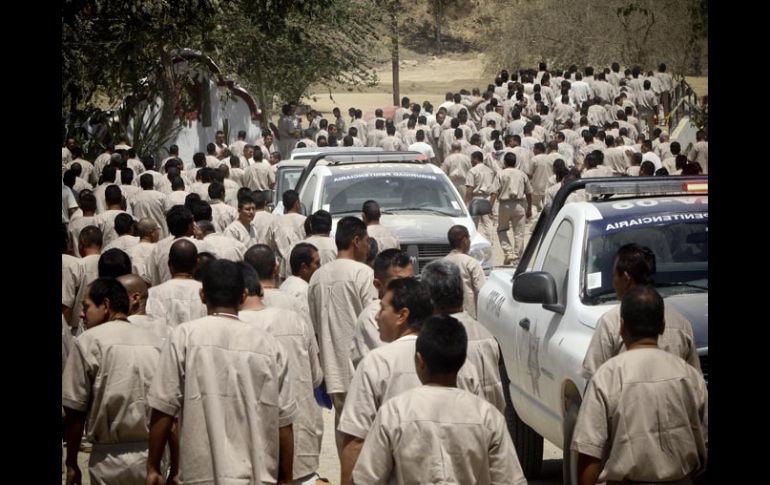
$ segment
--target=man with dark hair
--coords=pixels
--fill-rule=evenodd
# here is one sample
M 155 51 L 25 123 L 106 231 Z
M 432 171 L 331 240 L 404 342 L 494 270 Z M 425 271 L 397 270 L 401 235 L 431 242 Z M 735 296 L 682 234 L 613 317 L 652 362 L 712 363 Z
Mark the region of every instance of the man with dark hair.
M 613 268 L 612 281 L 618 300 L 622 300 L 628 291 L 638 285 L 653 285 L 656 269 L 655 254 L 647 247 L 632 243 L 620 247 L 616 254 Z M 603 314 L 598 321 L 583 361 L 583 374 L 588 380 L 602 364 L 625 349 L 620 333 L 621 323 L 620 307 L 618 304 Z M 665 314 L 665 328 L 658 340 L 658 347 L 683 359 L 700 371 L 700 366 L 691 323 L 670 305 L 667 304 Z
M 95 225 L 96 200 L 92 191 L 84 190 L 79 194 L 78 203 L 82 212 L 82 216 L 71 220 L 67 226 L 73 248 L 73 254 L 79 258 L 81 255 L 78 246 L 79 234 L 82 229 L 90 225 Z
M 291 483 L 292 477 L 294 439 L 292 426 L 297 410 L 288 369 L 288 356 L 276 339 L 256 325 L 248 324 L 238 318 L 238 310 L 246 298 L 243 273 L 236 263 L 223 260 L 209 262 L 203 273 L 201 297 L 206 306 L 208 316 L 178 325 L 172 332 L 161 354 L 158 369 L 151 385 L 147 401 L 152 410 L 147 469 L 147 483 L 162 483 L 160 462 L 175 416 L 184 416 L 180 421 L 180 480 L 191 483 L 221 483 L 232 481 L 247 483 L 268 482 Z M 255 406 L 259 402 L 272 404 Z
M 376 296 L 373 286 L 373 270 L 364 263 L 369 249 L 369 238 L 365 223 L 356 217 L 348 216 L 341 219 L 337 225 L 335 239 L 338 250 L 337 259 L 322 266 L 311 277 L 308 290 L 308 299 L 311 318 L 319 343 L 320 356 L 325 378 L 326 387 L 335 408 L 335 427 L 339 422 L 339 417 L 342 411 L 348 386 L 352 377 L 350 362 L 350 347 L 357 318 L 363 310 Z M 338 451 L 341 451 L 341 436 L 337 432 L 336 439 Z
M 118 237 L 115 227 L 115 218 L 120 214 L 125 214 L 130 216 L 122 207 L 122 193 L 120 189 L 117 185 L 112 185 L 107 187 L 104 193 L 105 194 L 106 208 L 103 212 L 96 216 L 94 223 L 99 227 L 103 235 L 103 246 L 107 245 Z
M 396 477 L 405 483 L 434 483 L 452 481 L 458 483 L 527 484 L 502 414 L 482 399 L 458 388 L 458 375 L 466 359 L 467 337 L 464 328 L 457 320 L 448 316 L 434 316 L 425 320 L 414 345 L 413 359 L 416 375 L 422 385 L 405 391 L 381 405 L 367 435 L 353 472 L 354 483 L 383 484 Z M 399 443 L 410 443 L 410 447 L 399 446 Z
M 139 179 L 142 190 L 134 195 L 130 201 L 131 212 L 137 219 L 148 218 L 156 222 L 161 229 L 161 237 L 165 237 L 169 234 L 166 225 L 165 216 L 167 201 L 166 195 L 156 189 L 152 175 L 148 173 L 144 173 Z
M 239 218 L 239 211 L 224 202 L 225 196 L 225 187 L 222 183 L 216 182 L 212 182 L 208 188 L 208 194 L 211 201 L 212 217 L 212 222 L 217 232 L 223 232 L 233 222 Z
M 145 484 L 149 431 L 148 408 L 146 404 L 146 394 L 156 370 L 162 344 L 160 337 L 128 323 L 129 300 L 125 288 L 113 278 L 99 278 L 89 285 L 85 294 L 83 316 L 87 330 L 76 339 L 68 356 L 62 378 L 62 404 L 66 410 L 67 472 L 67 483 L 81 483 L 81 473 L 77 459 L 83 431 L 87 429 L 87 440 L 94 445 L 89 462 L 90 483 L 122 483 Z
M 496 193 L 497 199 L 500 203 L 497 233 L 504 255 L 505 253 L 504 265 L 512 264 L 522 256 L 526 223 L 527 219 L 532 217 L 532 187 L 528 177 L 525 173 L 517 168 L 517 157 L 512 153 L 505 153 L 504 162 L 505 167 L 498 175 L 499 184 Z M 512 229 L 514 237 L 514 242 L 512 246 L 507 233 Z
M 301 299 L 279 289 L 276 283 L 278 276 L 279 267 L 275 252 L 269 246 L 262 244 L 257 244 L 250 247 L 244 255 L 244 261 L 256 270 L 259 277 L 263 293 L 262 298 L 262 302 L 269 307 L 282 308 L 287 310 L 296 311 L 300 314 L 303 320 L 310 326 L 310 318 L 307 299 Z
M 160 238 L 160 228 L 156 222 L 150 219 L 145 218 L 140 220 L 136 225 L 136 234 L 140 241 L 126 250 L 126 252 L 130 258 L 132 263 L 132 272 L 141 277 L 148 283 L 151 281 L 150 270 L 147 266 L 147 262 L 156 244 Z
M 230 143 L 229 149 L 231 153 L 231 157 L 239 157 L 243 155 L 243 149 L 246 144 L 246 140 L 247 132 L 243 130 L 239 130 L 237 134 L 237 140 L 231 144 Z
M 379 204 L 373 200 L 366 200 L 362 207 L 362 219 L 366 225 L 369 237 L 375 239 L 378 244 L 378 248 L 380 252 L 389 249 L 400 249 L 400 244 L 398 238 L 386 227 L 380 224 L 381 213 Z
M 127 291 L 129 302 L 128 320 L 131 324 L 152 332 L 164 341 L 168 338 L 171 328 L 163 320 L 146 316 L 146 305 L 148 297 L 148 284 L 143 278 L 135 274 L 126 274 L 116 278 Z
M 115 185 L 117 188 L 116 181 L 116 169 L 110 165 L 105 167 L 103 171 L 100 185 L 96 186 L 93 191 L 93 195 L 95 196 L 97 203 L 97 209 L 96 213 L 99 214 L 106 210 L 106 189 L 110 186 Z
M 130 274 L 132 269 L 130 257 L 122 250 L 114 248 L 107 251 L 100 255 L 97 265 L 98 277 L 102 278 L 106 277 L 111 278 L 116 278 L 123 275 Z
M 196 242 L 193 238 L 194 230 L 194 217 L 191 211 L 185 206 L 179 205 L 171 208 L 166 215 L 166 222 L 170 235 L 157 243 L 150 256 L 146 261 L 147 268 L 149 269 L 151 278 L 151 285 L 156 286 L 171 279 L 171 275 L 168 265 L 169 251 L 174 242 L 184 237 L 195 244 L 199 252 L 206 247 L 200 240 Z
M 577 468 L 581 483 L 593 484 L 599 481 L 610 483 L 625 481 L 636 483 L 647 482 L 694 483 L 690 479 L 705 468 L 708 450 L 708 394 L 704 379 L 700 372 L 678 357 L 660 348 L 658 342 L 668 325 L 663 300 L 653 287 L 640 284 L 631 288 L 623 295 L 620 307 L 620 335 L 627 350 L 611 358 L 598 367 L 587 387 L 572 437 L 571 450 L 579 453 Z
M 193 242 L 185 239 L 181 239 L 173 243 L 170 249 L 168 263 L 169 270 L 172 276 L 170 280 L 150 288 L 146 309 L 147 315 L 152 318 L 164 320 L 171 327 L 175 327 L 181 323 L 200 318 L 206 315 L 206 310 L 200 298 L 201 283 L 192 277 L 197 263 L 198 250 Z
M 318 210 L 305 220 L 305 231 L 307 235 L 303 242 L 313 245 L 318 251 L 321 265 L 328 263 L 336 259 L 337 253 L 337 249 L 335 241 L 329 236 L 332 228 L 332 216 L 328 211 L 322 210 Z M 290 249 L 289 254 L 292 254 Z
M 467 179 L 467 175 L 471 168 L 471 161 L 469 156 L 463 153 L 461 145 L 457 142 L 451 143 L 451 152 L 445 157 L 441 167 L 455 186 L 460 194 L 464 196 L 466 193 L 466 188 L 465 184 Z
M 205 167 L 214 169 L 218 167 L 221 162 L 218 157 L 218 149 L 216 144 L 212 143 L 208 143 L 206 147 L 205 163 Z
M 301 205 L 299 199 L 299 193 L 295 190 L 291 189 L 285 191 L 282 195 L 282 199 L 284 214 L 275 216 L 272 225 L 273 242 L 271 243 L 278 252 L 281 259 L 279 277 L 284 280 L 290 274 L 288 262 L 293 245 L 306 237 L 304 226 L 306 217 L 301 212 Z
M 258 160 L 244 169 L 243 180 L 243 186 L 249 188 L 254 191 L 258 191 L 262 192 L 271 190 L 276 184 L 275 174 L 269 162 L 262 157 L 262 153 L 260 150 Z
M 499 185 L 495 171 L 483 163 L 483 153 L 480 151 L 476 151 L 471 154 L 471 161 L 472 167 L 467 173 L 465 184 L 466 188 L 464 200 L 467 206 L 473 198 L 482 198 L 488 200 L 493 208 L 494 206 Z M 491 241 L 494 233 L 492 218 L 492 213 L 481 217 L 474 221 L 481 234 Z
M 223 235 L 230 237 L 240 242 L 247 248 L 257 243 L 255 229 L 252 224 L 256 210 L 256 207 L 253 199 L 249 194 L 238 198 L 238 218 L 229 224 L 223 231 Z
M 205 242 L 208 251 L 212 253 L 217 259 L 226 259 L 235 262 L 242 261 L 247 248 L 245 245 L 236 239 L 216 232 L 213 222 L 204 220 L 196 223 L 198 234 L 198 239 Z
M 250 263 L 244 262 L 239 264 L 243 272 L 245 285 L 248 295 L 240 309 L 238 316 L 243 321 L 252 324 L 274 336 L 288 356 L 292 386 L 297 402 L 297 414 L 293 425 L 294 431 L 294 450 L 293 469 L 294 483 L 316 483 L 324 425 L 321 410 L 314 399 L 314 389 L 322 384 L 323 376 L 318 358 L 318 348 L 314 334 L 309 324 L 294 310 L 272 306 L 262 301 L 263 290 L 260 281 L 260 276 Z
M 376 320 L 381 306 L 381 301 L 388 285 L 394 279 L 414 276 L 413 262 L 406 252 L 395 248 L 383 250 L 375 257 L 373 267 L 374 274 L 373 285 L 378 294 L 378 298 L 374 299 L 363 309 L 356 322 L 350 350 L 351 361 L 356 368 L 361 360 L 371 351 L 384 345 L 379 335 L 379 328 Z
M 281 290 L 306 302 L 308 301 L 308 292 L 309 282 L 312 276 L 320 266 L 320 257 L 317 248 L 311 244 L 304 242 L 300 242 L 293 247 L 290 257 L 290 266 L 292 274 L 279 287 Z
M 447 260 L 442 259 L 433 261 L 422 269 L 422 281 L 429 290 L 434 307 L 434 315 L 449 315 L 459 320 L 465 327 L 468 337 L 467 367 L 471 367 L 478 375 L 478 382 L 481 388 L 479 395 L 484 398 L 501 412 L 505 411 L 505 399 L 503 393 L 502 381 L 499 372 L 500 350 L 497 341 L 485 327 L 463 310 L 463 285 L 458 266 Z
M 62 273 L 62 313 L 75 334 L 81 322 L 81 307 L 87 285 L 98 277 L 98 265 L 102 244 L 102 232 L 98 227 L 92 225 L 81 229 L 77 243 L 81 257 L 77 265 L 70 266 L 67 271 Z M 78 331 L 82 331 L 81 327 Z
M 482 268 L 480 262 L 476 259 L 468 255 L 471 244 L 469 232 L 465 226 L 461 225 L 455 225 L 450 228 L 447 235 L 451 251 L 444 259 L 453 263 L 460 269 L 463 285 L 463 308 L 473 319 L 477 318 L 477 306 L 478 294 L 486 279 Z
M 425 130 L 421 129 L 417 130 L 416 129 L 415 138 L 416 141 L 408 146 L 408 151 L 416 151 L 424 155 L 430 163 L 436 164 L 436 156 L 434 152 L 433 148 L 430 144 L 426 142 Z
M 701 129 L 696 132 L 696 141 L 692 148 L 688 154 L 688 160 L 691 162 L 698 162 L 702 170 L 702 174 L 708 174 L 708 143 L 705 131 Z
M 139 237 L 135 236 L 134 233 L 136 222 L 132 216 L 126 213 L 120 213 L 115 217 L 114 224 L 114 229 L 118 237 L 114 239 L 109 243 L 102 247 L 102 253 L 114 248 L 126 251 L 133 246 L 139 243 Z
M 643 161 L 639 167 L 638 175 L 646 177 L 654 176 L 655 171 L 656 169 L 654 163 L 648 160 L 647 161 Z

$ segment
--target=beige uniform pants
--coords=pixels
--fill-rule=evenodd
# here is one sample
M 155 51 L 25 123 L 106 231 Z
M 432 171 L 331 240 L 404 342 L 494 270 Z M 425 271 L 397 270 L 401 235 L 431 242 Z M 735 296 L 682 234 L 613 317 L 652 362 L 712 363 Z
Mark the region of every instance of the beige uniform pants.
M 492 243 L 495 231 L 494 226 L 494 222 L 491 214 L 483 216 L 473 218 L 477 231 L 483 236 L 491 243 Z M 489 200 L 489 195 L 478 195 L 474 194 L 472 198 L 481 198 Z M 494 212 L 494 206 L 493 208 L 493 214 Z
M 521 256 L 523 245 L 526 221 L 526 199 L 519 199 L 515 200 L 500 200 L 498 224 L 497 230 L 502 250 L 506 257 L 510 259 L 517 259 Z M 512 247 L 507 231 L 512 228 L 514 235 L 514 242 Z
M 340 460 L 341 458 L 341 454 L 344 442 L 344 434 L 337 430 L 344 405 L 347 393 L 330 393 L 329 396 L 332 402 L 335 413 L 335 442 Z

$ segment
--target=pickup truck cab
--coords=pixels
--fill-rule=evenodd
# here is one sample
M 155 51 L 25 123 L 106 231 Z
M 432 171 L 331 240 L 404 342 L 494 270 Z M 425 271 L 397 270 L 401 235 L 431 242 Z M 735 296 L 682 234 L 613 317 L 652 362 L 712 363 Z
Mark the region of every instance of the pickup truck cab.
M 620 246 L 633 242 L 649 247 L 656 255 L 656 288 L 662 296 L 691 322 L 703 372 L 708 379 L 708 212 L 707 177 L 614 177 L 577 180 L 560 189 L 549 212 L 541 214 L 517 269 L 493 270 L 478 297 L 478 319 L 497 339 L 501 349 L 501 370 L 507 402 L 506 418 L 522 466 L 527 477 L 537 477 L 542 463 L 543 437 L 564 449 L 564 484 L 576 483 L 576 457 L 569 450 L 574 425 L 587 383 L 582 370 L 582 363 L 599 317 L 618 302 L 612 284 L 612 273 L 615 253 Z M 568 194 L 583 188 L 591 201 L 565 203 Z

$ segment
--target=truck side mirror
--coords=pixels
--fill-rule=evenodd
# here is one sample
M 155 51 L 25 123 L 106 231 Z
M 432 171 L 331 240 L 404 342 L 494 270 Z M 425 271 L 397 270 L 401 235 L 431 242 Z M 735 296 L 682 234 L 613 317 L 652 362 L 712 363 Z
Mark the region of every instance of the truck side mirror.
M 300 203 L 300 213 L 303 215 L 307 216 L 307 210 L 306 206 L 302 203 Z
M 480 198 L 473 198 L 470 203 L 468 209 L 471 217 L 479 217 L 493 213 L 492 212 L 492 206 L 488 199 Z
M 553 277 L 550 273 L 539 271 L 520 273 L 514 278 L 512 291 L 514 300 L 523 303 L 531 303 L 547 305 L 554 305 L 558 303 L 558 298 L 555 281 Z

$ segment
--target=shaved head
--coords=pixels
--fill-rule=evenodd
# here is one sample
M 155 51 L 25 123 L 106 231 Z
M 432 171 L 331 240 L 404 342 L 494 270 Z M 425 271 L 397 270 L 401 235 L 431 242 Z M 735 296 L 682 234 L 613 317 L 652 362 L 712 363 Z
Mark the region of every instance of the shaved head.
M 155 230 L 159 228 L 158 224 L 153 220 L 149 218 L 142 218 L 137 224 L 137 233 L 140 238 L 146 238 L 150 237 Z
M 185 273 L 192 274 L 196 267 L 198 254 L 197 247 L 190 240 L 184 239 L 180 239 L 171 246 L 169 254 L 169 268 L 172 274 L 181 273 Z
M 129 294 L 129 298 L 133 294 L 138 293 L 142 299 L 146 299 L 148 295 L 148 284 L 138 275 L 132 273 L 120 276 L 117 279 L 124 287 Z

